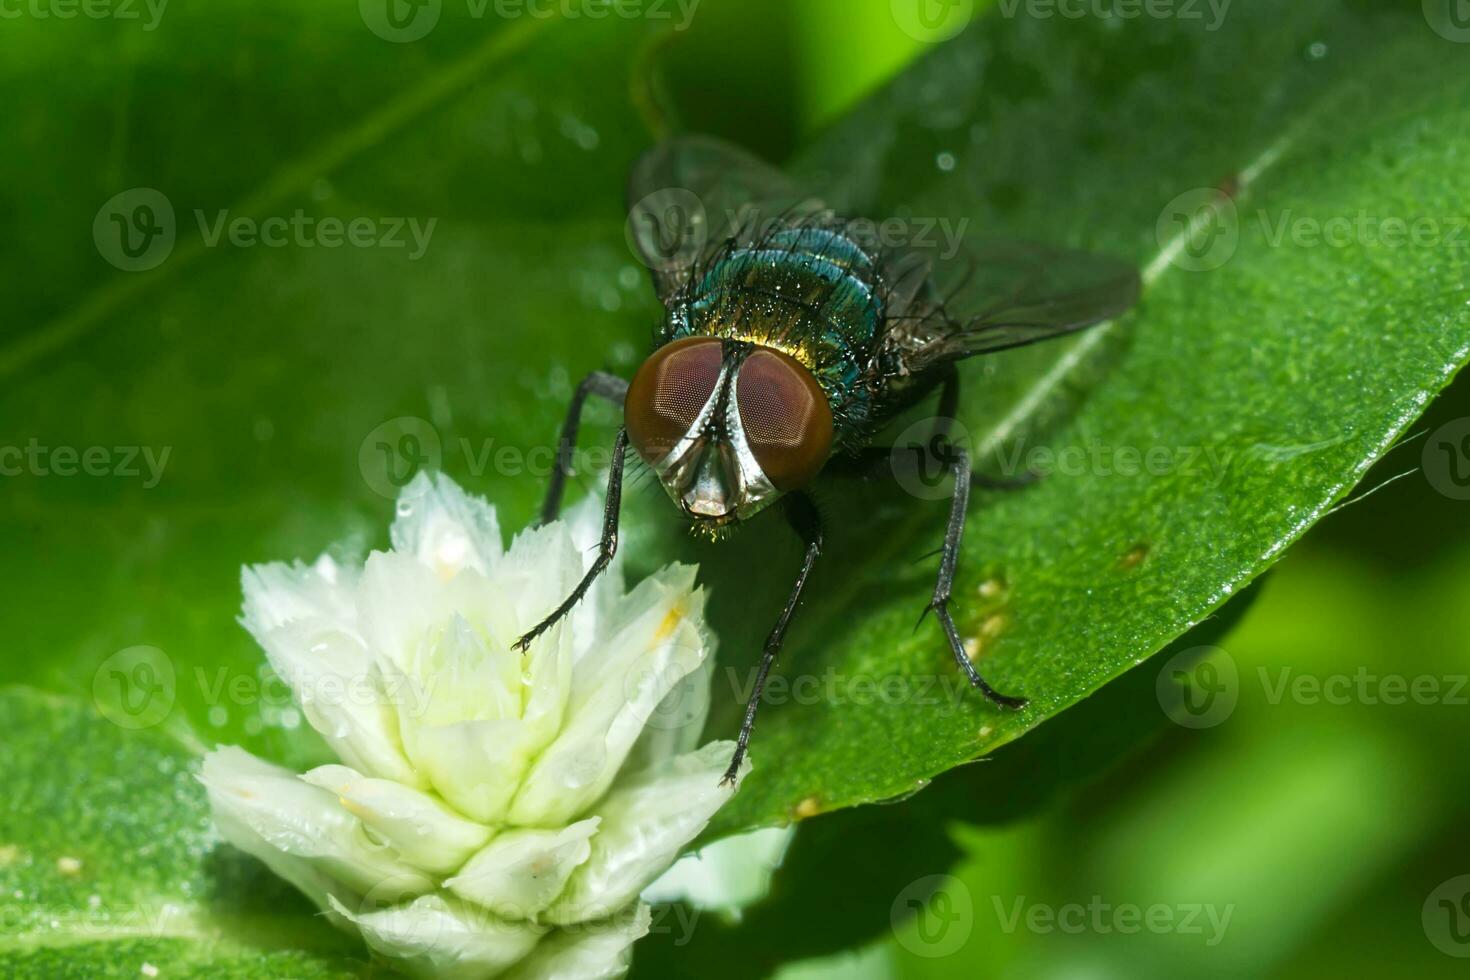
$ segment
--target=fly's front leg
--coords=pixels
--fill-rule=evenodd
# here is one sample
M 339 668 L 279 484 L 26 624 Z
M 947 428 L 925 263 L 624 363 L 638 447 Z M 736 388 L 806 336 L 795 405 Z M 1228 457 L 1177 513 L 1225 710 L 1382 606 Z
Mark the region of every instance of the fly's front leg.
M 517 641 L 515 646 L 523 652 L 527 651 L 532 643 L 567 615 L 585 596 L 595 581 L 608 567 L 617 552 L 625 454 L 628 447 L 628 434 L 625 428 L 619 431 L 614 447 L 605 502 L 604 519 L 598 556 L 571 595 L 547 618 Z
M 971 686 L 981 691 L 987 699 L 1004 708 L 1019 709 L 1028 704 L 1025 698 L 1003 695 L 993 689 L 979 674 L 966 652 L 949 607 L 967 517 L 972 475 L 969 454 L 959 447 L 947 446 L 948 464 L 954 479 L 954 488 L 948 525 L 941 554 L 941 563 L 933 596 L 926 612 L 933 611 L 941 624 L 956 662 L 967 676 Z
M 784 640 L 786 631 L 823 544 L 823 531 L 819 512 L 809 496 L 796 492 L 784 500 L 784 512 L 788 522 L 805 543 L 805 554 L 802 566 L 790 596 L 775 626 L 766 640 L 756 678 L 737 739 L 737 747 L 721 785 L 735 783 L 752 733 L 757 712 L 768 676 Z
M 594 372 L 586 377 L 578 386 L 573 396 L 558 442 L 556 461 L 541 512 L 541 524 L 551 523 L 558 518 L 567 479 L 574 475 L 573 458 L 584 405 L 589 396 L 598 396 L 621 407 L 626 397 L 628 382 L 614 375 L 602 372 Z

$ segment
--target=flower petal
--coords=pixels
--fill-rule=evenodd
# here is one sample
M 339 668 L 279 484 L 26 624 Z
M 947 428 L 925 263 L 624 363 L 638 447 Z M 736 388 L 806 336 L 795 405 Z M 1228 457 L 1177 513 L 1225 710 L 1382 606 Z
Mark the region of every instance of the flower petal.
M 642 583 L 626 600 L 629 612 L 619 631 L 608 637 L 598 658 L 585 658 L 576 665 L 564 728 L 538 759 L 511 807 L 509 821 L 522 826 L 556 826 L 582 813 L 604 794 L 660 704 L 707 656 L 709 647 L 698 624 L 702 619 L 704 593 L 693 590 L 694 570 L 686 566 L 671 566 Z
M 591 857 L 573 874 L 561 898 L 544 917 L 547 922 L 568 923 L 603 917 L 627 904 L 671 865 L 683 847 L 705 827 L 712 816 L 735 791 L 720 781 L 734 748 L 733 742 L 716 742 L 622 782 L 596 808 L 603 821 L 593 841 Z M 741 780 L 751 767 L 747 758 L 740 773 Z
M 720 839 L 694 853 L 684 856 L 641 893 L 641 899 L 653 903 L 683 901 L 699 909 L 715 911 L 733 917 L 768 894 L 772 877 L 781 864 L 795 831 L 795 826 L 765 828 Z
M 445 475 L 421 472 L 400 493 L 390 535 L 393 551 L 414 557 L 443 580 L 451 579 L 466 567 L 488 576 L 503 556 L 503 542 L 495 508 L 482 498 L 471 496 Z
M 334 628 L 323 618 L 294 620 L 256 636 L 274 670 L 292 690 L 305 718 L 324 738 L 340 758 L 359 771 L 413 785 L 422 784 L 402 752 L 392 695 L 383 688 L 381 673 L 356 635 Z
M 458 875 L 443 884 L 450 890 L 493 911 L 498 916 L 508 920 L 533 919 L 555 900 L 576 868 L 586 861 L 591 852 L 589 841 L 596 832 L 599 822 L 597 817 L 574 824 L 560 831 L 544 830 L 505 830 L 469 861 Z
M 603 922 L 581 924 L 574 930 L 557 930 L 540 943 L 528 957 L 505 975 L 505 980 L 614 980 L 625 975 L 631 963 L 631 945 L 650 931 L 651 911 L 648 906 L 639 904 Z
M 275 562 L 242 568 L 243 604 L 241 622 L 255 637 L 290 622 L 305 619 L 324 620 L 341 629 L 352 629 L 356 619 L 356 607 L 353 600 L 357 571 L 355 567 L 340 565 L 328 555 L 322 555 L 312 564 Z
M 624 765 L 630 771 L 640 771 L 662 763 L 675 756 L 685 754 L 697 748 L 706 722 L 711 702 L 711 683 L 714 676 L 716 643 L 713 637 L 705 635 L 706 657 L 693 671 L 683 677 L 655 708 Z
M 500 824 L 518 784 L 519 775 L 532 755 L 522 723 L 514 719 L 407 728 L 404 733 L 407 748 L 419 771 L 448 803 L 470 818 L 484 824 Z
M 476 907 L 438 893 L 423 896 L 406 905 L 365 912 L 355 912 L 334 899 L 332 906 L 338 915 L 358 926 L 369 946 L 412 975 L 433 980 L 482 980 L 498 975 L 527 955 L 548 930 L 530 923 L 506 923 Z
M 216 821 L 226 839 L 242 849 L 259 856 L 321 905 L 322 893 L 341 891 L 356 895 L 391 892 L 401 897 L 430 891 L 435 883 L 417 869 L 398 859 L 390 847 L 372 842 L 359 820 L 342 808 L 334 794 L 302 781 L 296 774 L 263 761 L 236 747 L 227 745 L 205 755 L 200 778 L 207 790 Z
M 299 778 L 337 795 L 340 804 L 409 863 L 433 874 L 448 874 L 459 869 L 468 858 L 486 844 L 494 833 L 490 828 L 466 819 L 433 797 L 394 781 L 366 777 L 347 766 L 329 765 L 310 770 Z

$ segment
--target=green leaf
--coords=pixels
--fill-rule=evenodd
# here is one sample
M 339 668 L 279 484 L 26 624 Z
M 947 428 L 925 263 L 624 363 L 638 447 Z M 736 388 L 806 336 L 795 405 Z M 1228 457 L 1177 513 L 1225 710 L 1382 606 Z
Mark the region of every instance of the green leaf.
M 859 679 L 908 678 L 907 697 L 844 704 L 828 697 L 766 709 L 755 741 L 755 773 L 711 834 L 903 794 L 927 778 L 1015 739 L 1162 648 L 1252 580 L 1345 495 L 1465 362 L 1470 334 L 1470 241 L 1461 222 L 1470 84 L 1462 49 L 1428 28 L 1419 10 L 1323 2 L 1232 8 L 1220 29 L 1181 19 L 990 19 L 917 65 L 811 148 L 799 168 L 843 197 L 880 200 L 890 212 L 968 218 L 987 233 L 1061 242 L 1137 258 L 1147 289 L 1137 312 L 1074 340 L 996 356 L 969 366 L 961 418 L 986 464 L 1038 462 L 1033 450 L 1080 454 L 1084 464 L 1019 493 L 981 495 L 973 502 L 956 596 L 961 632 L 984 642 L 980 669 L 997 689 L 1032 699 L 1022 713 L 998 712 L 976 697 L 919 708 L 920 682 L 952 672 L 937 626 L 912 627 L 931 592 L 934 562 L 915 562 L 941 542 L 945 509 L 895 491 L 831 489 L 829 550 L 787 648 L 787 672 L 843 678 L 850 693 Z M 1209 225 L 1191 239 L 1171 219 L 1170 202 L 1189 192 L 1228 213 L 1216 188 L 1230 188 L 1237 246 L 1215 269 Z M 724 649 L 757 647 L 760 623 L 739 632 L 757 603 L 738 595 L 739 613 L 719 622 Z M 1124 473 L 1092 447 L 1165 452 L 1163 472 Z M 1376 236 L 1388 218 L 1425 227 L 1424 238 L 1386 244 Z M 734 563 L 758 561 L 754 543 Z M 1328 244 L 1310 233 L 1338 229 Z
M 6 732 L 7 790 L 0 811 L 0 891 L 4 916 L 0 924 L 0 973 L 12 978 L 191 977 L 284 977 L 336 980 L 367 975 L 366 953 L 360 944 L 326 924 L 302 897 L 254 861 L 216 842 L 192 755 L 166 736 L 146 731 L 126 731 L 103 720 L 91 705 L 21 689 L 0 691 L 0 727 Z
M 502 505 L 507 527 L 530 519 L 544 483 L 535 452 L 550 446 L 575 378 L 593 369 L 633 370 L 658 310 L 624 239 L 621 189 L 629 164 L 648 141 L 635 96 L 649 25 L 612 21 L 477 20 L 447 4 L 437 29 L 417 44 L 393 45 L 369 33 L 353 6 L 237 1 L 171 9 L 159 32 L 130 34 L 82 20 L 66 38 L 38 20 L 16 21 L 0 40 L 0 63 L 15 92 L 46 92 L 6 114 L 0 209 L 16 218 L 0 271 L 15 317 L 0 347 L 0 446 L 106 448 L 106 476 L 58 476 L 53 457 L 6 478 L 0 582 L 16 611 L 0 677 L 73 693 L 92 692 L 109 655 L 143 643 L 162 649 L 175 679 L 167 723 L 297 764 L 320 753 L 234 620 L 241 562 L 314 555 L 338 541 L 381 545 L 392 507 L 372 462 L 386 420 L 416 415 L 437 434 L 446 471 Z M 1443 217 L 1458 213 L 1467 110 L 1463 50 L 1430 31 L 1418 13 L 1315 0 L 1283 9 L 1232 9 L 1219 31 L 1202 22 L 990 19 L 906 73 L 800 157 L 796 168 L 845 196 L 1011 235 L 1113 251 L 1146 265 L 1150 289 L 1138 313 L 1079 339 L 969 364 L 963 420 L 987 454 L 1090 446 L 1213 450 L 1216 470 L 1178 457 L 1165 474 L 1061 473 L 1022 493 L 976 496 L 958 596 L 962 629 L 987 639 L 981 665 L 995 685 L 1033 699 L 1023 714 L 1000 714 L 961 689 L 935 625 L 912 628 L 928 597 L 945 508 L 880 485 L 826 489 L 830 544 L 782 660 L 786 676 L 835 677 L 839 695 L 766 706 L 754 745 L 755 772 L 712 834 L 900 795 L 1042 723 L 1200 622 L 1340 499 L 1465 359 L 1465 247 L 1441 242 L 1331 247 L 1271 240 L 1280 218 Z M 773 520 L 719 547 L 669 541 L 667 504 L 645 483 L 630 501 L 628 552 L 644 566 L 680 556 L 702 560 L 722 647 L 716 729 L 733 729 L 736 697 L 795 571 L 796 551 Z M 426 249 L 208 244 L 216 220 L 287 218 L 437 221 Z M 1238 188 L 1239 244 L 1230 262 L 1208 273 L 1172 268 L 1154 229 L 1176 195 L 1225 182 Z M 179 242 L 158 268 L 116 271 L 90 236 L 99 207 L 139 186 L 162 191 L 175 211 Z M 707 128 L 767 134 L 759 108 Z M 613 418 L 600 415 L 584 444 L 606 443 Z
M 1230 599 L 1221 610 L 1156 654 L 1145 667 L 1128 673 L 1029 737 L 1002 747 L 978 765 L 959 767 L 935 779 L 924 791 L 886 805 L 849 808 L 801 825 L 766 898 L 743 912 L 737 922 L 720 921 L 691 909 L 660 910 L 661 922 L 698 922 L 693 930 L 655 932 L 640 945 L 632 976 L 653 978 L 770 976 L 783 964 L 856 949 L 900 925 L 913 909 L 895 905 L 895 895 L 924 902 L 942 873 L 956 864 L 963 851 L 951 837 L 956 825 L 1004 825 L 1069 799 L 1142 753 L 1175 726 L 1157 709 L 1156 674 L 1176 654 L 1195 647 L 1217 645 L 1234 629 L 1259 594 L 1259 581 Z

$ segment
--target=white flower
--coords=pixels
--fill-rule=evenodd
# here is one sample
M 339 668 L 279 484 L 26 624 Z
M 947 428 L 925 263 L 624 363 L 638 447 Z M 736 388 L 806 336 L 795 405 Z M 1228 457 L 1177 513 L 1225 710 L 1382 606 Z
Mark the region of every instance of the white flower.
M 694 747 L 707 712 L 713 640 L 702 622 L 704 598 L 689 567 L 670 566 L 626 592 L 616 562 L 572 615 L 521 654 L 511 645 L 569 594 L 590 563 L 597 532 L 597 508 L 580 507 L 569 521 L 523 532 L 504 549 L 494 509 L 445 478 L 421 475 L 404 490 L 391 533 L 392 551 L 372 553 L 361 568 L 322 557 L 312 564 L 273 564 L 245 569 L 243 623 L 263 646 L 273 668 L 291 687 L 304 715 L 342 760 L 299 775 L 227 746 L 207 755 L 202 774 L 220 834 L 299 887 L 339 926 L 359 931 L 371 947 L 417 976 L 574 980 L 620 976 L 627 968 L 631 943 L 648 931 L 648 910 L 637 901 L 641 890 L 668 868 L 733 791 L 719 782 L 734 743 Z

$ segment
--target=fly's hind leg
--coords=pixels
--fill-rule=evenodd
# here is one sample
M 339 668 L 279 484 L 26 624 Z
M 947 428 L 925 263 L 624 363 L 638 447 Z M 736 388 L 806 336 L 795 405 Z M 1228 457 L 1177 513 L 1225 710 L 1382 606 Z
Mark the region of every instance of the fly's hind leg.
M 954 483 L 950 511 L 935 588 L 924 615 L 932 611 L 941 624 L 955 660 L 972 685 L 997 705 L 1010 709 L 1025 707 L 1026 699 L 1002 694 L 993 689 L 980 675 L 967 654 L 950 610 L 953 589 L 972 487 L 1001 490 L 1019 489 L 1036 481 L 1036 474 L 1028 473 L 1016 478 L 998 479 L 974 473 L 968 451 L 950 442 L 950 427 L 958 406 L 959 378 L 957 372 L 951 372 L 944 380 L 935 425 L 927 448 L 918 452 L 926 452 L 952 476 Z M 900 471 L 899 453 L 909 451 L 900 447 L 872 447 L 835 462 L 828 468 L 854 475 L 874 475 L 882 471 L 896 477 Z
M 987 699 L 1006 709 L 1019 709 L 1027 704 L 1027 699 L 1000 694 L 981 677 L 966 651 L 949 607 L 967 515 L 971 483 L 971 464 L 968 452 L 958 447 L 948 446 L 949 461 L 954 480 L 954 487 L 948 524 L 942 549 L 940 567 L 931 601 L 925 612 L 934 612 L 943 629 L 955 660 L 973 687 L 981 691 Z
M 1001 490 L 1020 487 L 1034 481 L 1036 475 L 1028 474 L 1019 480 L 995 480 L 975 475 L 968 451 L 949 442 L 949 427 L 958 409 L 959 391 L 959 374 L 952 370 L 944 381 L 932 446 L 941 462 L 949 468 L 954 481 L 951 509 L 941 554 L 941 561 L 934 591 L 926 613 L 932 611 L 941 624 L 955 660 L 972 685 L 993 703 L 1008 709 L 1019 709 L 1027 704 L 1027 699 L 1002 694 L 993 689 L 980 675 L 966 651 L 949 608 L 968 511 L 969 498 L 972 484 Z
M 628 382 L 614 375 L 602 372 L 593 372 L 581 382 L 574 393 L 558 442 L 556 460 L 541 511 L 540 522 L 546 524 L 556 520 L 559 515 L 566 482 L 574 473 L 573 458 L 584 406 L 590 396 L 600 397 L 621 407 L 626 397 Z

